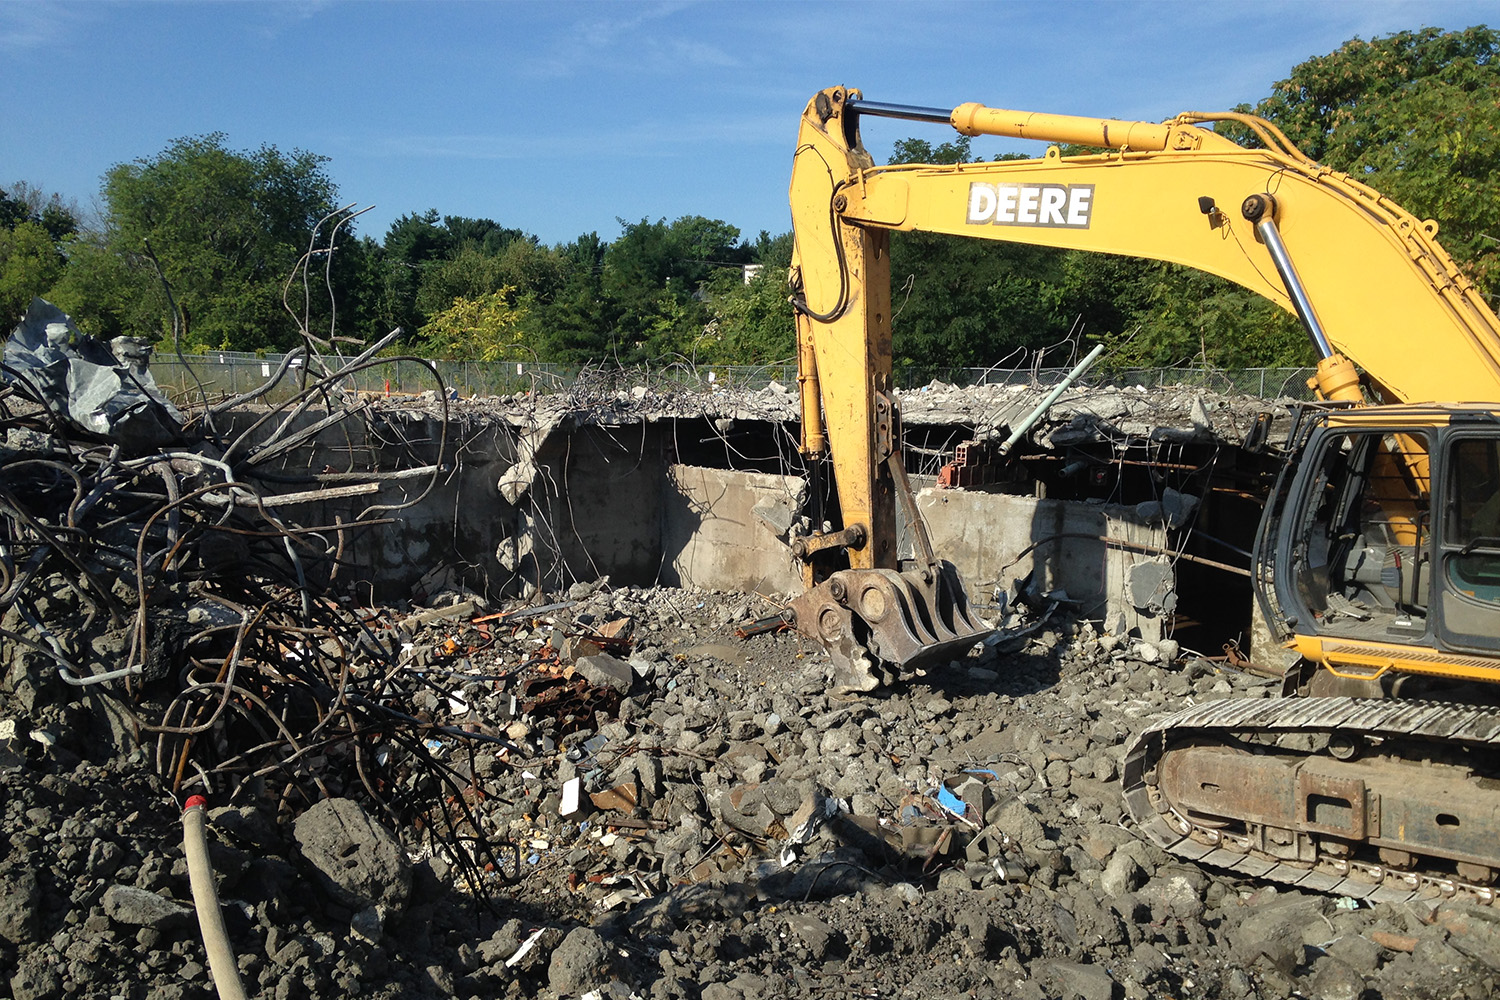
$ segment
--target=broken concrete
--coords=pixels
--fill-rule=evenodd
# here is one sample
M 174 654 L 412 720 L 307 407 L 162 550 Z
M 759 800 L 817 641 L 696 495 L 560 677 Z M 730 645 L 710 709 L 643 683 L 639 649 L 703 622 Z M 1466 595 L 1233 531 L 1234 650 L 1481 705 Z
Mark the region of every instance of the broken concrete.
M 1298 895 L 1181 865 L 1125 830 L 1116 779 L 1130 737 L 1187 700 L 1267 696 L 1273 684 L 1141 636 L 1194 589 L 1160 570 L 1160 553 L 1232 514 L 1212 488 L 1235 416 L 1196 400 L 1160 435 L 1124 395 L 1087 413 L 1064 409 L 1025 451 L 1019 477 L 983 493 L 922 495 L 937 530 L 975 564 L 970 588 L 1013 594 L 1014 632 L 910 681 L 853 702 L 828 695 L 821 652 L 789 632 L 746 627 L 776 615 L 778 604 L 749 595 L 743 582 L 783 558 L 781 536 L 795 517 L 795 456 L 749 446 L 783 439 L 787 392 L 571 399 L 566 420 L 535 399 L 463 405 L 445 425 L 433 408 L 372 405 L 368 426 L 324 433 L 306 413 L 307 447 L 264 464 L 288 478 L 315 469 L 374 469 L 393 522 L 352 533 L 326 597 L 274 606 L 292 625 L 245 652 L 222 726 L 212 721 L 192 739 L 193 765 L 215 768 L 284 723 L 309 739 L 235 785 L 173 765 L 182 740 L 139 749 L 100 740 L 47 656 L 13 648 L 0 705 L 0 799 L 10 836 L 3 859 L 19 903 L 0 912 L 0 962 L 15 996 L 91 995 L 193 996 L 207 986 L 201 950 L 184 929 L 120 922 L 118 884 L 181 905 L 185 877 L 172 809 L 147 769 L 177 770 L 216 796 L 214 859 L 244 977 L 274 996 L 654 996 L 662 999 L 842 994 L 853 979 L 891 996 L 1270 996 L 1371 986 L 1387 996 L 1487 995 L 1496 973 L 1486 928 L 1462 912 L 1296 907 L 1257 920 L 1262 908 Z M 47 619 L 102 662 L 127 650 L 129 637 L 71 633 L 86 611 L 61 576 L 36 590 Z M 214 710 L 210 671 L 187 693 L 166 669 L 143 684 L 139 715 L 158 720 L 179 695 Z M 974 431 L 934 404 L 935 423 L 908 422 L 914 466 L 943 457 L 942 439 Z M 334 524 L 364 509 L 341 496 L 300 510 L 302 524 Z M 1267 927 L 1296 945 L 1240 962 Z M 332 704 L 360 724 L 332 735 L 317 713 Z M 244 574 L 229 541 L 214 568 Z M 326 891 L 311 892 L 297 865 L 317 871 Z M 305 681 L 317 655 L 339 667 Z M 735 593 L 705 588 L 721 572 Z M 1192 511 L 1166 492 L 1205 499 Z M 662 588 L 672 572 L 696 585 Z M 374 587 L 402 605 L 378 607 Z M 284 714 L 253 713 L 269 698 Z M 237 614 L 214 626 L 235 634 Z
M 344 797 L 321 800 L 299 816 L 293 829 L 301 854 L 318 884 L 338 903 L 356 912 L 378 906 L 384 915 L 399 917 L 404 910 L 411 890 L 411 870 L 399 842 L 358 804 Z

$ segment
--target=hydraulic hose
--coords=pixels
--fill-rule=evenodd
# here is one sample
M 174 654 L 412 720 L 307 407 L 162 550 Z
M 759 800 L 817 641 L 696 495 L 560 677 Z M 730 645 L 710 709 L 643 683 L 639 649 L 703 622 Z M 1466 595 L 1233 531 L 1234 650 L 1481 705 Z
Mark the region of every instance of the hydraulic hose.
M 236 955 L 230 945 L 223 919 L 208 851 L 204 811 L 206 800 L 196 794 L 188 799 L 182 817 L 184 832 L 184 848 L 201 935 L 209 962 L 211 974 L 220 1000 L 246 1000 L 246 995 L 239 977 Z

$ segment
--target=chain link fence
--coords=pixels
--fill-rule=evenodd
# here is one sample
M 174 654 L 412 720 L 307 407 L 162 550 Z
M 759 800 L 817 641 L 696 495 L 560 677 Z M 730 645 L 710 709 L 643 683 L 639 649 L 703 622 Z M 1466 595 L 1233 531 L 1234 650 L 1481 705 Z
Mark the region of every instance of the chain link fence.
M 713 366 L 682 363 L 628 368 L 604 365 L 576 366 L 522 362 L 433 361 L 446 391 L 461 398 L 567 391 L 585 378 L 593 385 L 628 389 L 643 384 L 658 392 L 683 391 L 757 390 L 775 382 L 794 389 L 797 369 L 792 363 L 757 366 Z M 1305 382 L 1314 372 L 1309 368 L 1257 368 L 1236 370 L 1185 368 L 1112 369 L 1097 367 L 1080 380 L 1086 386 L 1196 387 L 1220 393 L 1275 398 L 1312 399 Z M 191 371 L 172 355 L 160 354 L 152 359 L 151 370 L 161 388 L 177 401 L 197 399 L 199 383 L 212 401 L 257 389 L 271 379 L 285 358 L 281 355 L 259 355 L 226 351 L 187 356 Z M 1069 369 L 931 368 L 897 366 L 894 379 L 900 388 L 914 388 L 937 382 L 960 386 L 1007 384 L 1049 385 L 1060 381 Z M 347 376 L 344 386 L 350 391 L 377 394 L 413 394 L 436 390 L 430 369 L 413 361 L 392 361 Z M 277 403 L 297 392 L 305 372 L 294 366 L 279 385 L 261 399 Z M 337 359 L 328 359 L 329 366 L 337 367 Z

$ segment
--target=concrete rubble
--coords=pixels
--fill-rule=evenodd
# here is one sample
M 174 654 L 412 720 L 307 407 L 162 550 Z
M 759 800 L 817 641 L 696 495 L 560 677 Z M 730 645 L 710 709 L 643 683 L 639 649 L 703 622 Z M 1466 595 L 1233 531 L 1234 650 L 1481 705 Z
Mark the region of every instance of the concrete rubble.
M 733 630 L 776 610 L 758 598 L 711 592 L 610 587 L 604 580 L 537 605 L 462 615 L 394 614 L 411 646 L 438 757 L 458 774 L 474 807 L 467 832 L 498 849 L 480 886 L 466 886 L 454 865 L 465 836 L 435 844 L 410 827 L 395 826 L 414 862 L 395 856 L 358 789 L 317 804 L 288 827 L 246 808 L 219 808 L 212 818 L 221 895 L 246 982 L 266 996 L 761 998 L 844 994 L 855 979 L 866 996 L 1115 997 L 1488 997 L 1500 972 L 1500 919 L 1484 908 L 1437 902 L 1377 907 L 1229 878 L 1170 858 L 1137 838 L 1124 822 L 1115 779 L 1129 735 L 1188 700 L 1269 696 L 1274 682 L 1102 631 L 1098 622 L 1052 619 L 1008 653 L 993 646 L 904 686 L 846 702 L 825 694 L 817 653 L 786 631 L 737 639 Z M 72 732 L 46 747 L 23 730 L 8 743 L 17 760 L 0 775 L 10 850 L 0 880 L 0 948 L 13 996 L 205 996 L 204 962 L 184 900 L 186 877 L 172 817 L 141 768 L 141 750 L 113 754 Z M 622 695 L 584 720 L 564 701 L 521 711 L 520 694 L 539 675 Z M 459 732 L 503 734 L 508 742 L 466 745 Z
M 585 376 L 569 391 L 460 399 L 452 411 L 458 416 L 477 414 L 510 422 L 530 435 L 522 459 L 536 455 L 548 435 L 582 426 L 618 427 L 644 422 L 703 419 L 716 422 L 718 431 L 726 432 L 738 422 L 764 422 L 795 425 L 800 418 L 797 390 L 774 381 L 759 389 L 716 389 L 659 382 L 626 387 L 614 376 L 601 374 L 596 381 Z M 1043 448 L 1056 449 L 1087 440 L 1114 440 L 1130 436 L 1160 440 L 1239 443 L 1250 433 L 1261 411 L 1272 410 L 1281 418 L 1285 408 L 1253 397 L 1224 394 L 1192 385 L 1155 388 L 1107 385 L 1071 388 L 1052 406 L 1034 439 Z M 1048 392 L 1048 385 L 1029 382 L 996 383 L 962 387 L 936 381 L 923 387 L 896 390 L 904 424 L 919 426 L 968 425 L 980 439 L 994 438 L 1032 410 Z M 384 405 L 410 410 L 412 400 L 391 400 Z

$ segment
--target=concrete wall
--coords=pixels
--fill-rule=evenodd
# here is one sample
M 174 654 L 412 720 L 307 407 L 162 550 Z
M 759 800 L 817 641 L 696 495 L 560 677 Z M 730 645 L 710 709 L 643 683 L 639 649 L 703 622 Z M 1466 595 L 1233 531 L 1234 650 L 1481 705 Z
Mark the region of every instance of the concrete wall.
M 517 509 L 503 500 L 495 485 L 501 474 L 516 462 L 515 429 L 498 421 L 450 422 L 446 447 L 442 446 L 440 421 L 415 412 L 370 415 L 367 422 L 352 418 L 318 433 L 309 444 L 259 466 L 263 471 L 286 477 L 322 472 L 390 472 L 444 461 L 440 475 L 385 481 L 377 494 L 277 509 L 288 518 L 302 525 L 348 524 L 335 583 L 371 585 L 378 599 L 427 598 L 437 591 L 460 584 L 480 592 L 503 587 L 512 574 L 497 562 L 496 549 L 516 531 Z M 248 427 L 260 414 L 247 410 L 232 414 L 235 431 Z M 312 411 L 299 417 L 293 428 L 311 425 L 326 414 Z M 312 490 L 316 484 L 270 486 L 273 492 Z M 308 565 L 322 568 L 316 579 L 326 579 L 328 564 L 313 558 Z M 358 524 L 362 512 L 391 524 Z M 334 531 L 310 541 L 336 546 Z M 372 511 L 375 505 L 392 509 Z
M 1011 593 L 1031 574 L 1030 588 L 1041 593 L 1062 589 L 1088 615 L 1102 617 L 1121 616 L 1127 629 L 1138 628 L 1145 638 L 1160 638 L 1162 622 L 1161 609 L 1138 608 L 1131 602 L 1132 584 L 1141 574 L 1137 567 L 1162 561 L 1160 556 L 1132 551 L 1100 540 L 1110 538 L 1160 547 L 1166 545 L 1165 529 L 1141 524 L 1132 508 L 956 490 L 925 489 L 918 493 L 918 506 L 927 522 L 935 551 L 956 564 L 972 595 L 988 603 L 994 590 Z
M 341 578 L 367 579 L 381 598 L 425 597 L 459 583 L 494 597 L 540 589 L 554 592 L 608 575 L 616 585 L 667 585 L 791 595 L 800 589 L 800 569 L 757 508 L 769 511 L 773 522 L 787 524 L 803 485 L 797 477 L 731 471 L 677 463 L 668 426 L 651 423 L 615 428 L 558 426 L 527 434 L 501 421 L 449 425 L 448 469 L 417 504 L 388 514 L 396 523 L 348 532 Z M 929 488 L 917 496 L 938 554 L 955 562 L 973 597 L 987 604 L 1031 575 L 1030 589 L 1044 593 L 1061 589 L 1089 615 L 1117 616 L 1117 624 L 1157 637 L 1172 593 L 1142 599 L 1156 567 L 1170 592 L 1172 575 L 1161 556 L 1101 541 L 1107 538 L 1159 547 L 1166 545 L 1165 529 L 1142 524 L 1131 508 Z M 300 451 L 302 469 L 402 468 L 438 460 L 437 420 L 397 416 L 368 434 L 355 422 L 321 433 L 311 458 Z M 386 483 L 377 497 L 356 497 L 296 511 L 299 522 L 329 524 L 338 516 L 349 522 L 372 502 L 401 505 L 429 486 L 425 478 Z M 497 484 L 508 474 L 515 482 L 503 492 Z
M 801 590 L 801 574 L 787 546 L 756 512 L 757 506 L 776 517 L 775 511 L 790 512 L 802 485 L 796 478 L 674 464 L 668 467 L 662 499 L 663 584 L 789 595 Z
M 661 510 L 665 474 L 660 431 L 654 424 L 615 428 L 584 427 L 572 432 L 556 431 L 540 450 L 540 470 L 532 485 L 530 498 L 537 557 L 545 586 L 554 589 L 579 581 L 592 581 L 608 574 L 616 585 L 653 585 L 663 565 Z

